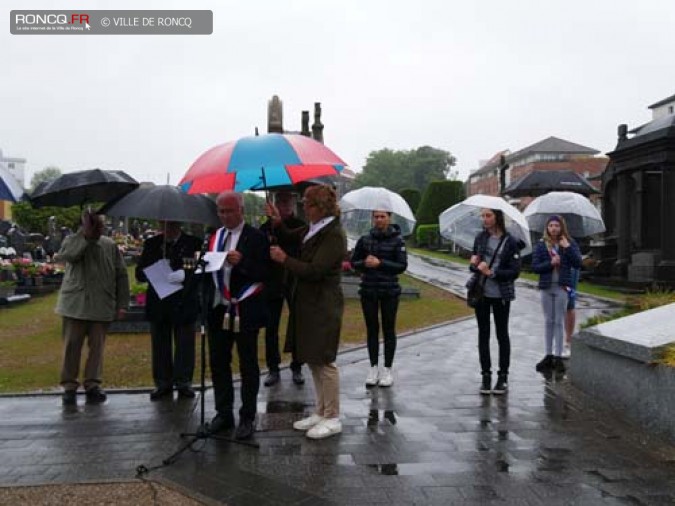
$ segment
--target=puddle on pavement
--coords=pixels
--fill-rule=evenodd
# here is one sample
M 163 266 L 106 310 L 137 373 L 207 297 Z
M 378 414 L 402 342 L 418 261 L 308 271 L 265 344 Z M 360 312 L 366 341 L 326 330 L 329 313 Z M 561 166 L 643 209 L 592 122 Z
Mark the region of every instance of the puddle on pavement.
M 398 469 L 398 464 L 367 464 L 366 467 L 373 469 L 380 475 L 385 475 L 390 476 L 399 474 Z
M 381 423 L 385 423 L 387 422 L 392 425 L 396 425 L 397 421 L 396 416 L 393 410 L 382 410 L 370 409 L 369 412 L 367 422 L 367 427 L 375 427 Z

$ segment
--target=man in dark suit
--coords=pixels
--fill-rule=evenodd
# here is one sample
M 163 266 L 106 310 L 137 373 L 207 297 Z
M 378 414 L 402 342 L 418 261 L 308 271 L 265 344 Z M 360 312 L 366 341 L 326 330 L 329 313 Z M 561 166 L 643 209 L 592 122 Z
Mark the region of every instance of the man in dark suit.
M 236 439 L 250 439 L 254 433 L 257 399 L 260 380 L 257 344 L 259 329 L 267 323 L 267 309 L 263 291 L 263 282 L 267 279 L 270 265 L 269 243 L 265 234 L 244 222 L 243 194 L 228 191 L 220 194 L 216 200 L 219 218 L 223 225 L 211 238 L 209 250 L 223 252 L 227 255 L 222 268 L 212 274 L 208 320 L 209 356 L 217 415 L 213 419 L 209 427 L 212 434 L 234 428 L 233 404 L 234 398 L 231 364 L 232 358 L 232 346 L 236 341 L 240 369 L 242 406 L 239 412 L 239 423 L 235 435 Z
M 161 233 L 146 240 L 135 273 L 138 282 L 148 282 L 144 269 L 163 259 L 167 259 L 173 272 L 169 276 L 169 282 L 181 285 L 181 289 L 163 299 L 159 298 L 154 288 L 149 283 L 146 304 L 146 318 L 150 321 L 152 350 L 152 370 L 155 387 L 149 398 L 154 401 L 172 396 L 174 385 L 181 398 L 195 398 L 192 382 L 195 362 L 195 323 L 199 314 L 199 305 L 195 283 L 188 282 L 193 273 L 183 269 L 184 259 L 195 258 L 195 253 L 200 251 L 201 241 L 194 236 L 183 233 L 178 222 L 160 222 Z
M 269 313 L 269 320 L 265 330 L 265 339 L 266 361 L 269 372 L 263 384 L 268 387 L 275 385 L 280 381 L 279 367 L 281 360 L 279 349 L 279 327 L 284 300 L 289 304 L 290 299 L 289 295 L 292 282 L 292 275 L 282 264 L 272 263 L 270 277 L 265 290 Z M 283 224 L 287 229 L 292 230 L 305 226 L 305 222 L 295 216 L 296 197 L 292 192 L 282 191 L 275 194 L 274 200 Z M 298 258 L 300 249 L 296 241 L 289 241 L 283 237 L 276 238 L 270 219 L 261 225 L 260 229 L 278 245 L 290 256 Z M 293 382 L 298 385 L 302 385 L 305 381 L 302 372 L 302 362 L 299 362 L 293 351 L 290 366 Z

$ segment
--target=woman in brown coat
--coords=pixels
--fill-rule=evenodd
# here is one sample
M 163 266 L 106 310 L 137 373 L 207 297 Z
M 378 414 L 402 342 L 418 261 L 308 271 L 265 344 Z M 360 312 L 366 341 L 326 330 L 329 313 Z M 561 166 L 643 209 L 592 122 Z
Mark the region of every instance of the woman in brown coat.
M 291 302 L 286 345 L 287 351 L 294 351 L 298 361 L 307 363 L 312 373 L 316 395 L 316 413 L 295 423 L 294 429 L 306 431 L 307 438 L 320 439 L 340 433 L 343 428 L 339 419 L 339 374 L 335 361 L 338 350 L 344 304 L 341 286 L 341 265 L 346 253 L 346 238 L 339 220 L 339 211 L 335 191 L 328 186 L 318 185 L 307 188 L 303 201 L 305 215 L 310 225 L 289 231 L 281 225 L 278 212 L 270 203 L 267 208 L 268 212 L 280 235 L 295 236 L 301 243 L 299 258 L 292 258 L 277 246 L 271 246 L 270 255 L 273 261 L 283 264 L 285 268 L 294 274 L 295 282 L 291 289 Z

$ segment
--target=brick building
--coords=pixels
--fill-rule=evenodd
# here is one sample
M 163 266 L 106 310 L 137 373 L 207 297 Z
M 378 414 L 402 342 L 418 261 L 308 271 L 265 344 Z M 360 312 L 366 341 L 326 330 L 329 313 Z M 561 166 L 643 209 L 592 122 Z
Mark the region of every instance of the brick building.
M 594 149 L 551 136 L 532 145 L 513 152 L 506 150 L 498 152 L 478 169 L 470 174 L 466 185 L 467 196 L 475 194 L 500 195 L 500 182 L 499 169 L 502 159 L 509 165 L 504 176 L 506 185 L 531 172 L 537 171 L 560 170 L 571 170 L 588 179 L 595 188 L 601 189 L 601 182 L 593 177 L 603 174 L 609 159 L 604 156 L 597 156 L 600 152 Z M 514 201 L 523 210 L 532 199 L 527 197 Z

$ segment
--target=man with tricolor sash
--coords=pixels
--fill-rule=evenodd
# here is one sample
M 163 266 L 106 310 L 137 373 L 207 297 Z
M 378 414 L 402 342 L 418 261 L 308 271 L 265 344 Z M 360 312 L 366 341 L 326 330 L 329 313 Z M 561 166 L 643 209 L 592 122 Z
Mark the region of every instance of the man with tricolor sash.
M 267 323 L 267 308 L 262 292 L 270 267 L 269 244 L 265 234 L 244 222 L 243 194 L 227 191 L 220 194 L 216 200 L 219 218 L 223 225 L 210 238 L 209 251 L 226 253 L 222 268 L 212 273 L 208 317 L 208 334 L 210 366 L 214 391 L 216 415 L 209 426 L 212 433 L 216 433 L 234 428 L 234 393 L 231 364 L 233 343 L 236 343 L 241 377 L 241 395 L 242 405 L 239 411 L 239 423 L 235 435 L 237 439 L 250 439 L 255 431 L 256 405 L 260 382 L 257 345 L 259 329 Z

